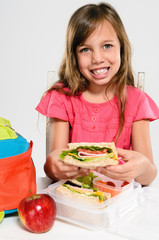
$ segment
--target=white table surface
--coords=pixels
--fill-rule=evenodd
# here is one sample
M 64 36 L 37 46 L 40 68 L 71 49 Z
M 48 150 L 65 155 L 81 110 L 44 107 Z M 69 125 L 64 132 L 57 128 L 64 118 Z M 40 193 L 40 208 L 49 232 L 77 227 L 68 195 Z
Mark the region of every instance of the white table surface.
M 95 240 L 99 239 L 118 240 L 124 240 L 128 239 L 121 236 L 116 235 L 105 230 L 99 231 L 94 231 L 88 230 L 78 226 L 73 225 L 73 224 L 56 219 L 54 225 L 51 230 L 47 232 L 42 234 L 38 234 L 32 233 L 27 230 L 23 227 L 17 214 L 18 213 L 13 213 L 15 214 L 6 215 L 2 222 L 0 224 L 0 239 L 3 240 L 11 240 L 9 239 L 16 240 L 30 240 L 34 239 L 34 240 L 38 239 L 39 240 L 43 239 L 52 240 L 61 240 L 69 238 L 69 240 L 76 240 L 80 239 L 87 240 L 85 239 Z M 50 182 L 50 180 L 46 178 L 42 177 L 44 178 L 37 178 L 38 192 L 42 189 L 47 187 Z M 157 188 L 159 187 L 159 183 L 158 179 L 157 179 L 153 182 L 152 187 Z M 138 239 L 137 236 L 136 234 L 136 239 Z

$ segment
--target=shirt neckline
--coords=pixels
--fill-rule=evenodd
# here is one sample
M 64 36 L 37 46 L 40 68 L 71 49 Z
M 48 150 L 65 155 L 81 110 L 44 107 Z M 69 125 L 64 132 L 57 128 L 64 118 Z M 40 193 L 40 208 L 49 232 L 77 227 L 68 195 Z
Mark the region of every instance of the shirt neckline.
M 117 99 L 116 95 L 115 95 L 109 100 L 105 102 L 101 103 L 94 103 L 87 101 L 83 96 L 81 92 L 80 96 L 80 100 L 81 99 L 83 103 L 84 101 L 87 105 L 92 106 L 101 106 L 99 107 L 105 106 L 113 102 Z

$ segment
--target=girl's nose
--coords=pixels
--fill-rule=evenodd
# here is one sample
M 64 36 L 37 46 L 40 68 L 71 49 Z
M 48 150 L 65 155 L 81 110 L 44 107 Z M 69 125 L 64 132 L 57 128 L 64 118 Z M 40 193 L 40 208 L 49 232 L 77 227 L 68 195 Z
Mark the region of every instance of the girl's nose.
M 101 51 L 99 50 L 95 50 L 97 51 L 93 51 L 92 56 L 92 62 L 98 64 L 103 62 L 104 61 L 104 57 Z

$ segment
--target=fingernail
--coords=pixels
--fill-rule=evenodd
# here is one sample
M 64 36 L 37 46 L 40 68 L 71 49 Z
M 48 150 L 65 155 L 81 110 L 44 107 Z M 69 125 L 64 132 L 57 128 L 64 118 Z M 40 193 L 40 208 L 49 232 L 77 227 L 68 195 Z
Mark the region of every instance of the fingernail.
M 107 170 L 111 170 L 113 168 L 111 166 L 107 166 L 106 168 Z

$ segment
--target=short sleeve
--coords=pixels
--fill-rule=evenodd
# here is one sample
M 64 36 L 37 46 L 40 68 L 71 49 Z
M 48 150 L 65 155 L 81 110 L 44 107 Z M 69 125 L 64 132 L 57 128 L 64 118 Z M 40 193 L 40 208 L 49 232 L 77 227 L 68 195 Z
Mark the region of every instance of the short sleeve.
M 65 100 L 64 98 L 65 98 L 64 94 L 59 93 L 56 91 L 51 91 L 47 93 L 46 94 L 39 103 L 35 109 L 42 114 L 47 117 L 56 118 L 63 120 L 68 121 L 68 116 L 65 104 L 64 105 Z
M 142 92 L 138 105 L 136 115 L 135 113 L 134 121 L 136 121 L 144 119 L 149 119 L 149 121 L 151 121 L 159 119 L 159 109 L 155 102 L 152 100 L 150 96 L 149 96 L 144 92 Z

